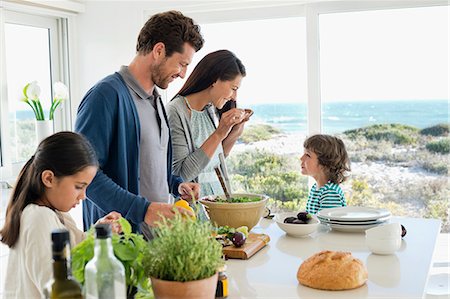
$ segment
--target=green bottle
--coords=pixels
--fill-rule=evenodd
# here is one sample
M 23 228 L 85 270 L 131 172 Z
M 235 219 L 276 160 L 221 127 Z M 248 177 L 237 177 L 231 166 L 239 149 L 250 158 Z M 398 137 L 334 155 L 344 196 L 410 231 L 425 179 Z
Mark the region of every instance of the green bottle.
M 81 299 L 83 298 L 81 286 L 71 275 L 70 252 L 70 241 L 69 232 L 64 229 L 58 229 L 53 231 L 52 232 L 51 237 L 52 241 L 53 261 L 53 269 L 54 277 L 47 285 L 44 291 L 45 298 L 52 299 Z
M 93 259 L 88 262 L 85 268 L 85 285 L 86 299 L 96 298 L 99 299 L 109 299 L 126 298 L 126 291 L 125 270 L 123 265 L 115 256 L 113 250 L 111 236 L 111 228 L 109 224 L 99 224 L 95 226 L 96 234 L 94 253 Z

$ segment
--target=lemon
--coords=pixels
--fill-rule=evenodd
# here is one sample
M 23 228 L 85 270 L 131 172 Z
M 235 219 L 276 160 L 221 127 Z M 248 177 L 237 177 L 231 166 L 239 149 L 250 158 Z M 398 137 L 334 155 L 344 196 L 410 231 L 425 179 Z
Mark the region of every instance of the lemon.
M 195 220 L 196 218 L 194 210 L 190 207 L 188 202 L 186 200 L 180 199 L 174 205 L 174 206 L 183 208 L 192 212 L 193 214 L 192 219 L 194 219 Z
M 185 200 L 181 199 L 177 201 L 177 203 L 176 201 L 174 205 L 178 207 L 181 207 L 189 210 L 190 209 L 192 208 L 190 207 L 188 202 Z
M 235 230 L 238 231 L 244 234 L 247 239 L 249 233 L 248 231 L 248 227 L 246 226 L 243 226 L 239 227 Z

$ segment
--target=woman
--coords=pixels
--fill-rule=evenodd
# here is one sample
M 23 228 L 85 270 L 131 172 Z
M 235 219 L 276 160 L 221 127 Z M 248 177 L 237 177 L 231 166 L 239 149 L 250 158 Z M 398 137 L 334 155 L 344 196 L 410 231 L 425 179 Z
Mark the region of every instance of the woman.
M 227 50 L 220 50 L 206 55 L 197 65 L 176 97 L 169 103 L 167 107 L 173 147 L 173 169 L 175 174 L 181 176 L 184 181 L 192 181 L 199 182 L 201 186 L 201 196 L 224 193 L 216 175 L 214 168 L 219 165 L 219 154 L 223 153 L 227 157 L 236 141 L 243 132 L 244 124 L 249 118 L 249 114 L 242 109 L 233 108 L 222 114 L 219 121 L 215 109 L 220 109 L 230 100 L 235 101 L 237 97 L 237 91 L 240 87 L 242 78 L 246 75 L 245 68 L 241 61 L 231 52 Z
M 70 132 L 59 132 L 43 140 L 39 145 L 35 153 L 27 162 L 21 170 L 7 208 L 4 227 L 0 230 L 1 242 L 10 248 L 5 285 L 4 298 L 43 298 L 43 291 L 46 284 L 53 276 L 51 242 L 51 232 L 55 229 L 69 229 L 72 247 L 85 238 L 84 233 L 77 229 L 74 221 L 67 212 L 86 198 L 86 189 L 96 174 L 98 167 L 98 162 L 94 150 L 86 139 L 80 135 Z M 102 223 L 112 223 L 114 232 L 118 232 L 122 229 L 116 221 L 122 216 L 116 212 L 112 212 L 98 221 Z

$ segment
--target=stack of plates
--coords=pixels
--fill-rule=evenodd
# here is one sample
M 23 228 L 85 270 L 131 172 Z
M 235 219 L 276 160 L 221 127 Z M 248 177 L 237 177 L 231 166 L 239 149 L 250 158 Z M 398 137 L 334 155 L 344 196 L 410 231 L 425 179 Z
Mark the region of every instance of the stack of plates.
M 338 208 L 334 208 L 324 209 L 318 212 L 317 216 L 320 221 L 335 230 L 349 232 L 362 232 L 368 229 L 384 223 L 391 217 L 391 213 L 388 210 L 363 207 L 340 207 Z

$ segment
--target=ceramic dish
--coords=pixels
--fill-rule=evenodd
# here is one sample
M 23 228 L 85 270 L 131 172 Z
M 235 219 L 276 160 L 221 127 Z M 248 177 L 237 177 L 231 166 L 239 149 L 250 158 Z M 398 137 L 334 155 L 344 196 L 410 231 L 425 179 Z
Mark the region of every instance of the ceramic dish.
M 363 207 L 355 207 L 346 207 L 332 208 L 320 210 L 317 214 L 318 217 L 332 221 L 365 221 L 376 220 L 382 218 L 388 217 L 392 214 L 388 210 L 382 209 L 378 209 Z
M 296 224 L 284 223 L 284 220 L 288 217 L 296 217 L 298 212 L 287 212 L 285 213 L 280 213 L 275 216 L 275 220 L 278 226 L 290 236 L 297 237 L 301 237 L 306 236 L 316 231 L 320 223 L 318 219 L 313 215 L 308 224 Z

